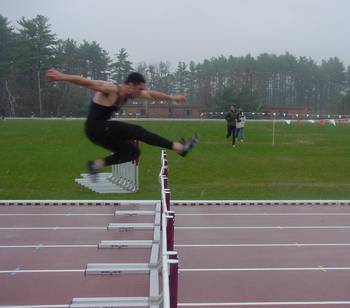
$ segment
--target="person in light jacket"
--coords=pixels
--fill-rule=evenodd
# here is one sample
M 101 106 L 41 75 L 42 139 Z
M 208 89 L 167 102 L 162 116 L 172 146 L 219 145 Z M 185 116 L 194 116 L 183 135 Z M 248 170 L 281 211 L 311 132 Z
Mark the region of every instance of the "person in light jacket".
M 242 111 L 239 111 L 237 115 L 236 132 L 236 139 L 241 141 L 239 142 L 243 143 L 244 141 L 244 128 L 246 121 L 246 117 Z

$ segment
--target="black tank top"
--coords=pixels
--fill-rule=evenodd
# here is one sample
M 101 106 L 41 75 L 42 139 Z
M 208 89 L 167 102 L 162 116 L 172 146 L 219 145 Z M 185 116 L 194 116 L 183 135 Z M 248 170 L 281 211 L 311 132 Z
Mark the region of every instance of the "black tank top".
M 110 106 L 103 106 L 98 104 L 93 101 L 91 101 L 91 103 L 89 107 L 87 119 L 89 121 L 104 121 L 109 120 L 112 116 L 113 112 L 120 110 L 121 105 L 125 103 L 128 99 L 127 97 L 122 97 L 118 96 L 117 100 L 115 101 L 114 105 Z M 117 85 L 118 87 L 118 91 L 119 89 L 119 85 Z
M 111 118 L 113 112 L 117 111 L 119 109 L 115 107 L 117 106 L 108 106 L 110 107 L 100 105 L 95 103 L 96 102 L 91 101 L 91 103 L 89 107 L 87 119 L 89 121 L 105 121 Z

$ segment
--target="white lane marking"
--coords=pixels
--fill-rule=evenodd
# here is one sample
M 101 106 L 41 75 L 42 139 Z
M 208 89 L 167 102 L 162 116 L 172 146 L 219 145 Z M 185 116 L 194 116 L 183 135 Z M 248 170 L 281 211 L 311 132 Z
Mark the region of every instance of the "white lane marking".
M 321 272 L 328 271 L 346 271 L 350 270 L 350 267 L 323 267 L 319 266 L 321 267 L 302 267 L 296 268 L 298 267 L 292 268 L 294 267 L 284 268 L 195 268 L 179 269 L 179 272 L 228 272 L 249 271 L 323 271 Z
M 236 229 L 349 229 L 350 227 L 350 226 L 234 226 L 236 227 L 230 226 L 216 226 L 218 227 L 212 226 L 193 226 L 195 227 L 184 226 L 178 227 L 180 226 L 176 227 L 175 228 L 175 229 L 184 230 L 215 230 Z
M 16 305 L 14 306 L 8 305 L 4 306 L 0 306 L 0 308 L 68 308 L 71 306 L 69 305 L 22 305 L 20 306 Z
M 107 230 L 107 227 L 2 227 L 0 230 Z
M 179 226 L 174 229 L 183 230 L 214 230 L 237 229 L 350 229 L 350 226 L 238 226 L 232 227 L 234 226 L 216 226 L 218 227 L 212 226 L 196 226 L 192 227 L 186 226 L 179 227 Z M 108 227 L 59 227 L 2 227 L 1 226 L 0 230 L 106 230 Z
M 292 267 L 286 268 L 185 268 L 179 269 L 179 272 L 228 272 L 249 271 L 308 271 L 319 271 L 323 272 L 328 271 L 349 271 L 350 267 L 324 267 L 320 266 L 318 267 L 300 267 L 290 268 Z M 85 272 L 85 269 L 60 269 L 62 270 L 44 269 L 37 270 L 31 269 L 26 270 L 20 269 L 16 269 L 14 270 L 0 270 L 0 274 L 4 274 L 37 273 L 67 273 Z
M 85 213 L 87 214 L 81 213 L 51 213 L 53 214 L 47 213 L 37 213 L 39 214 L 31 213 L 18 213 L 10 214 L 12 213 L 8 213 L 4 214 L 0 214 L 0 216 L 114 216 L 114 214 L 101 214 L 95 213 L 97 214 L 91 213 L 92 214 Z
M 265 306 L 270 306 L 293 305 L 343 305 L 350 304 L 350 300 L 348 301 L 318 301 L 296 302 L 228 302 L 222 303 L 224 302 L 202 303 L 178 303 L 178 306 L 186 307 L 207 306 Z M 69 305 L 30 305 L 12 306 L 8 305 L 6 306 L 0 306 L 0 308 L 69 308 Z
M 225 247 L 324 247 L 331 246 L 329 247 L 336 246 L 350 246 L 350 243 L 285 243 L 287 244 L 280 243 L 275 244 L 176 244 L 175 247 L 180 248 L 201 248 L 201 247 L 205 248 L 216 247 L 214 248 Z M 0 249 L 9 248 L 95 248 L 99 245 L 95 244 L 84 244 L 68 245 L 70 244 L 52 245 L 39 244 L 37 245 L 0 245 Z
M 324 212 L 326 213 L 176 213 L 176 216 L 349 216 L 350 214 L 350 213 L 346 212 L 347 213 L 328 213 Z
M 0 270 L 0 274 L 8 274 L 27 273 L 62 273 L 73 272 L 71 273 L 78 272 L 85 272 L 85 269 L 73 269 L 51 270 L 27 270 L 18 269 L 14 270 Z
M 324 212 L 320 213 L 176 213 L 176 216 L 350 216 L 350 213 L 347 212 L 343 213 L 331 213 Z M 115 216 L 114 213 L 3 213 L 5 214 L 0 214 L 0 216 Z
M 207 306 L 211 307 L 216 306 L 269 306 L 300 305 L 329 305 L 341 305 L 350 304 L 350 300 L 348 301 L 316 301 L 294 302 L 227 302 L 223 303 L 218 302 L 206 303 L 178 303 L 178 306 L 188 307 L 201 306 Z
M 38 245 L 6 245 L 0 246 L 0 249 L 5 248 L 45 248 L 95 248 L 99 246 L 97 244 L 93 245 L 48 245 L 40 244 Z
M 203 248 L 212 247 L 301 247 L 328 246 L 350 246 L 350 243 L 292 243 L 280 244 L 276 243 L 278 244 L 175 244 L 175 247 L 179 248 L 194 247 L 205 247 Z

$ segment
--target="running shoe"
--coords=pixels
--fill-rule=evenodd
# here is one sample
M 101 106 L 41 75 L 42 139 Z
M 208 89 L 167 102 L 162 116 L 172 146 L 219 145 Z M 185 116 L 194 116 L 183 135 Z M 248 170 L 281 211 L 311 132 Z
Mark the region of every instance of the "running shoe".
M 90 178 L 92 182 L 96 182 L 98 181 L 98 177 L 99 169 L 95 167 L 95 165 L 94 161 L 88 161 L 87 163 L 87 167 L 89 175 Z
M 184 157 L 188 154 L 188 153 L 198 142 L 198 136 L 197 134 L 193 134 L 191 139 L 185 140 L 186 139 L 181 139 L 180 143 L 182 143 L 184 147 L 181 153 L 179 154 Z

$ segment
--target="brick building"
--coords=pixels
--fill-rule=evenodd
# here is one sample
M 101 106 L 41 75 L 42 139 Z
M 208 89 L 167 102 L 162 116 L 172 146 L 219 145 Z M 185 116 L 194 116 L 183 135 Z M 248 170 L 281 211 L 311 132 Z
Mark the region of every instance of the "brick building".
M 152 102 L 146 101 L 144 102 L 129 102 L 128 104 L 124 105 L 121 111 L 119 111 L 118 116 L 125 117 L 150 118 L 199 118 L 201 113 L 200 106 L 186 103 L 162 102 Z

